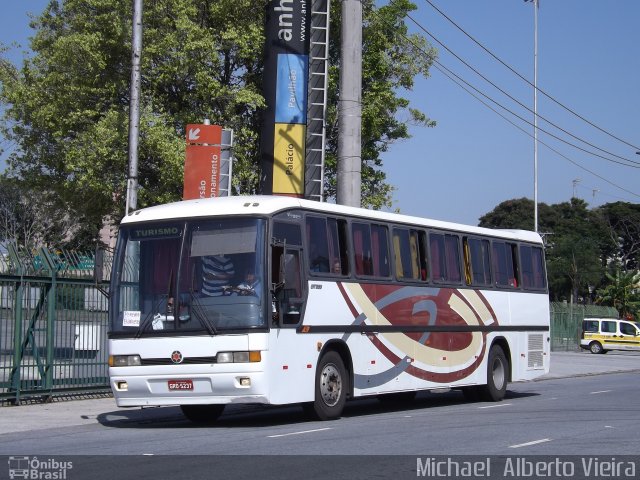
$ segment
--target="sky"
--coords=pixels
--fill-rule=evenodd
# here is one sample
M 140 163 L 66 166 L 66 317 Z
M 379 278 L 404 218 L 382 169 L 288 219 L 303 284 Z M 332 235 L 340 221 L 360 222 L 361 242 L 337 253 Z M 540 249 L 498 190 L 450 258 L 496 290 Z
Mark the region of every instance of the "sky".
M 538 202 L 550 204 L 568 201 L 573 196 L 583 199 L 592 207 L 615 201 L 640 202 L 640 136 L 640 0 L 540 0 L 538 15 L 538 89 L 551 97 L 538 92 Z M 402 213 L 475 225 L 480 217 L 505 200 L 524 197 L 534 199 L 534 150 L 533 127 L 490 102 L 497 102 L 533 124 L 533 87 L 500 64 L 424 0 L 413 0 L 418 9 L 411 14 L 420 26 L 498 87 L 531 110 L 527 110 L 482 79 L 409 19 L 410 32 L 423 34 L 439 49 L 437 68 L 450 70 L 482 93 L 473 92 L 526 132 L 520 130 L 484 105 L 433 66 L 429 78 L 417 78 L 412 92 L 403 92 L 414 106 L 438 123 L 434 128 L 411 127 L 412 138 L 392 144 L 383 157 L 388 181 L 396 188 L 392 210 L 399 209 Z M 484 47 L 532 83 L 534 68 L 534 6 L 521 0 L 430 0 L 435 6 Z M 31 35 L 27 13 L 40 13 L 47 0 L 0 0 L 3 10 L 0 20 L 0 43 L 18 42 L 23 48 L 13 48 L 8 58 L 19 63 Z M 539 129 L 609 159 L 604 159 L 574 148 Z M 594 127 L 555 103 L 560 103 L 598 127 Z M 543 118 L 564 129 L 566 133 L 547 123 Z

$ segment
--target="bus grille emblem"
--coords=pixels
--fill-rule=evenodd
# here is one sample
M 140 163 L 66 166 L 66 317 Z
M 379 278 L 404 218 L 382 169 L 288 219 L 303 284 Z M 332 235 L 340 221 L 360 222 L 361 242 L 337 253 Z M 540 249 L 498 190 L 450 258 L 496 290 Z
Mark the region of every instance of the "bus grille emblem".
M 183 356 L 180 351 L 179 351 L 175 350 L 177 351 L 173 351 L 170 358 L 171 358 L 171 360 L 174 364 L 178 364 L 182 362 L 183 360 Z

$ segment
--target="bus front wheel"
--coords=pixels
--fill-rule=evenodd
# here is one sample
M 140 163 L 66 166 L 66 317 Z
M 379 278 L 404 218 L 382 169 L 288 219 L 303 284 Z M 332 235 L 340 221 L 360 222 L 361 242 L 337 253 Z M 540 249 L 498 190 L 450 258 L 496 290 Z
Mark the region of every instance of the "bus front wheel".
M 331 420 L 340 417 L 346 402 L 347 389 L 349 384 L 345 367 L 341 357 L 336 351 L 329 351 L 321 358 L 316 371 L 314 401 L 310 403 L 303 405 L 306 413 L 315 418 L 321 420 Z
M 503 350 L 500 346 L 495 345 L 490 348 L 487 367 L 487 384 L 482 387 L 480 391 L 482 399 L 486 401 L 499 401 L 503 399 L 506 392 L 508 379 L 509 365 Z
M 181 405 L 180 407 L 185 417 L 194 423 L 203 424 L 207 424 L 215 422 L 223 412 L 225 405 L 223 404 L 213 404 L 211 405 Z

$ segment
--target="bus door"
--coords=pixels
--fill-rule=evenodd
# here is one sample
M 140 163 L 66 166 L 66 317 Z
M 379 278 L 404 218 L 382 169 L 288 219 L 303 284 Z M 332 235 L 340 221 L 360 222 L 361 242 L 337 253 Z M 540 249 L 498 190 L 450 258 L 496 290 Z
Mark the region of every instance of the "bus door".
M 271 245 L 272 285 L 272 306 L 273 324 L 279 326 L 296 326 L 301 320 L 304 307 L 305 296 L 301 258 L 302 258 L 301 234 L 299 225 L 295 224 L 275 221 Z

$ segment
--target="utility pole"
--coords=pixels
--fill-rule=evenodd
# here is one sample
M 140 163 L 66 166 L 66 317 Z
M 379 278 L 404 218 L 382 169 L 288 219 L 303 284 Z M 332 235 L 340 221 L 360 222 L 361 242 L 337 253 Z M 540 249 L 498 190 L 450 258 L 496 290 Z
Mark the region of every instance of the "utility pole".
M 140 108 L 141 74 L 140 63 L 142 51 L 142 20 L 143 0 L 133 0 L 133 7 L 132 38 L 132 46 L 130 92 L 129 125 L 129 165 L 127 181 L 126 215 L 132 210 L 137 209 L 138 171 L 139 114 Z
M 341 53 L 340 92 L 338 119 L 339 134 L 338 139 L 337 198 L 337 203 L 357 207 L 361 207 L 361 102 L 362 68 L 362 5 L 361 0 L 342 0 Z
M 533 0 L 534 10 L 534 231 L 538 233 L 538 127 L 537 104 L 537 95 L 538 91 L 537 87 L 538 53 L 538 18 L 539 0 Z
M 577 186 L 581 181 L 580 177 L 572 180 L 573 190 L 573 194 L 572 198 L 577 198 L 576 188 Z

